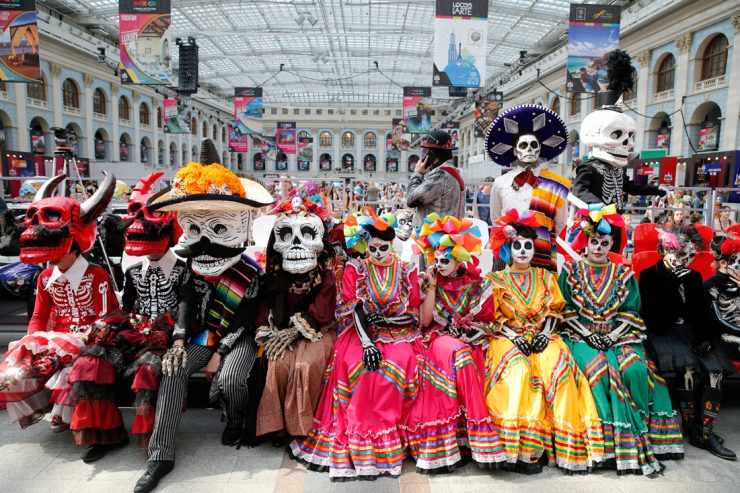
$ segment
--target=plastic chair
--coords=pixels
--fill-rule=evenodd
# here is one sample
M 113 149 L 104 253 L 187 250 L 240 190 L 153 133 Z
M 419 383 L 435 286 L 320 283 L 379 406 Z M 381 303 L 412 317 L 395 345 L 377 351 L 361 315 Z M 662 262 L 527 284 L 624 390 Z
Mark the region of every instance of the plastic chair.
M 276 216 L 272 215 L 264 215 L 254 219 L 252 230 L 252 236 L 256 246 L 262 247 L 263 251 L 267 247 L 272 230 L 276 221 Z
M 703 280 L 706 280 L 716 272 L 712 265 L 715 260 L 713 254 L 709 251 L 698 251 L 688 267 L 700 273 Z
M 656 229 L 656 224 L 652 223 L 634 225 L 633 232 L 634 253 L 636 254 L 642 252 L 657 252 L 658 236 Z
M 663 259 L 656 251 L 643 251 L 634 254 L 632 258 L 632 268 L 638 281 L 641 271 L 651 267 Z
M 484 275 L 492 271 L 493 263 L 493 252 L 488 249 L 484 249 L 481 253 L 479 260 L 480 261 L 479 266 L 482 274 Z
M 472 218 L 474 225 L 478 227 L 480 231 L 481 235 L 481 243 L 483 250 L 487 247 L 489 239 L 489 225 L 484 221 L 480 219 L 476 218 Z
M 706 225 L 702 224 L 696 224 L 695 226 L 697 231 L 702 237 L 707 249 L 708 249 L 714 236 L 714 232 L 712 228 Z

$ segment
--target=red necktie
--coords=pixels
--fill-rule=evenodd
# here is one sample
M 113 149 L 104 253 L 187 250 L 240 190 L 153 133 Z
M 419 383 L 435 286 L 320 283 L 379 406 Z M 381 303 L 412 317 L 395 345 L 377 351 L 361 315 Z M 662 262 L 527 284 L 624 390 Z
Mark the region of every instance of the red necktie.
M 529 184 L 532 188 L 536 188 L 536 187 L 540 182 L 536 175 L 532 171 L 530 168 L 523 172 L 517 175 L 514 179 L 513 189 L 517 190 L 522 187 L 525 183 Z

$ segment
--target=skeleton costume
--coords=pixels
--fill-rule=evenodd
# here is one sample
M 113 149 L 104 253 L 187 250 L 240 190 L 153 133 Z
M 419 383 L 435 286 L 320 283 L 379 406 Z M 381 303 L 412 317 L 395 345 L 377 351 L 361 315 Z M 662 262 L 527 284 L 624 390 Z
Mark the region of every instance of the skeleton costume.
M 70 426 L 76 443 L 118 443 L 126 439 L 121 416 L 113 401 L 112 379 L 115 372 L 112 364 L 100 356 L 108 353 L 111 340 L 95 331 L 94 324 L 119 307 L 108 273 L 100 267 L 89 264 L 81 254 L 91 248 L 96 235 L 96 219 L 106 208 L 112 197 L 116 178 L 108 174 L 96 193 L 82 204 L 65 197 L 51 197 L 66 176 L 60 175 L 49 180 L 41 187 L 27 213 L 26 228 L 21 235 L 21 261 L 28 263 L 57 262 L 77 251 L 77 258 L 67 270 L 61 271 L 58 266 L 48 267 L 39 276 L 35 309 L 28 328 L 29 335 L 11 346 L 2 370 L 5 380 L 13 368 L 22 369 L 15 374 L 17 384 L 7 386 L 4 395 L 11 417 L 26 426 L 40 419 L 53 403 L 52 428 L 58 431 Z
M 306 439 L 293 441 L 290 448 L 290 455 L 314 470 L 329 471 L 331 480 L 372 479 L 382 475 L 399 476 L 406 453 L 406 431 L 415 427 L 407 420 L 418 391 L 418 359 L 423 352 L 418 324 L 419 286 L 415 266 L 400 260 L 392 253 L 395 219 L 392 215 L 377 217 L 371 209 L 366 209 L 367 216 L 373 223 L 368 225 L 364 219 L 357 231 L 367 239 L 367 258 L 348 260 L 341 289 L 344 303 L 337 309 L 340 328 L 312 429 Z
M 152 211 L 177 211 L 177 220 L 183 231 L 176 253 L 188 259 L 192 273 L 183 285 L 177 323 L 173 333 L 173 344 L 163 358 L 163 376 L 160 386 L 153 433 L 149 443 L 149 466 L 136 485 L 135 492 L 151 491 L 162 477 L 174 468 L 175 442 L 189 377 L 202 368 L 213 372 L 212 397 L 221 398 L 227 422 L 222 441 L 223 445 L 235 445 L 241 437 L 248 397 L 247 380 L 255 358 L 255 348 L 253 330 L 257 307 L 260 267 L 243 253 L 249 232 L 250 211 L 271 204 L 275 199 L 257 182 L 239 178 L 217 162 L 218 154 L 211 140 L 207 139 L 202 142 L 201 163 L 191 163 L 177 173 L 172 188 L 163 190 L 149 199 L 146 206 Z
M 664 258 L 653 266 L 641 272 L 639 286 L 643 304 L 642 313 L 648 332 L 647 344 L 660 372 L 677 372 L 674 394 L 679 401 L 679 407 L 682 417 L 682 425 L 692 445 L 704 448 L 722 458 L 735 460 L 735 453 L 723 447 L 723 442 L 713 431 L 720 405 L 722 392 L 721 385 L 723 374 L 734 373 L 734 367 L 720 348 L 712 343 L 714 336 L 711 324 L 707 324 L 708 314 L 703 300 L 701 275 L 688 267 L 695 254 L 697 246 L 702 246 L 703 241 L 694 226 L 676 228 L 671 233 L 658 230 L 659 236 L 658 251 Z
M 513 167 L 509 172 L 497 178 L 492 185 L 490 210 L 491 218 L 502 217 L 507 210 L 515 209 L 521 216 L 530 211 L 535 214 L 540 225 L 536 230 L 534 266 L 556 271 L 555 239 L 566 225 L 567 213 L 566 201 L 571 184 L 568 180 L 542 167 L 545 162 L 554 159 L 563 152 L 567 145 L 567 128 L 558 114 L 544 107 L 536 105 L 520 105 L 507 110 L 489 126 L 486 137 L 486 150 L 491 159 L 500 165 Z
M 157 394 L 161 377 L 161 358 L 166 350 L 177 315 L 181 286 L 189 274 L 185 261 L 177 258 L 170 249 L 178 240 L 182 232 L 176 221 L 175 214 L 170 212 L 152 212 L 146 206 L 146 201 L 153 195 L 149 189 L 164 173 L 156 172 L 141 180 L 133 189 L 129 199 L 128 213 L 123 222 L 126 227 L 124 248 L 126 253 L 143 259 L 127 269 L 124 276 L 122 308 L 129 316 L 129 322 L 118 334 L 118 347 L 122 351 L 125 365 L 124 374 L 133 379 L 131 389 L 136 395 L 134 406 L 136 410 L 132 431 L 140 448 L 146 448 L 153 428 Z M 149 256 L 160 257 L 152 261 Z
M 585 117 L 580 128 L 580 137 L 583 144 L 591 147 L 590 158 L 576 167 L 576 177 L 573 183 L 573 194 L 588 204 L 615 204 L 619 213 L 624 211 L 625 195 L 657 195 L 664 196 L 666 192 L 656 187 L 637 184 L 627 177 L 626 168 L 629 162 L 629 156 L 634 150 L 637 127 L 633 118 L 623 113 L 622 93 L 633 88 L 633 69 L 628 55 L 620 50 L 615 50 L 607 60 L 609 89 L 598 94 L 600 108 Z
M 521 218 L 514 209 L 495 222 L 491 242 L 494 254 L 509 264 L 505 270 L 487 274 L 486 278 L 493 284 L 495 311 L 486 363 L 485 397 L 494 424 L 500 432 L 508 465 L 522 472 L 539 472 L 547 459 L 568 472 L 583 474 L 604 460 L 604 442 L 600 420 L 587 379 L 578 368 L 567 346 L 556 331 L 557 324 L 562 320 L 561 311 L 565 304 L 555 275 L 547 270 L 530 266 L 534 251 L 535 228 L 539 226 L 534 213 Z
M 336 335 L 335 325 L 336 287 L 334 272 L 330 263 L 332 249 L 325 241 L 325 221 L 331 217 L 331 210 L 327 199 L 312 182 L 275 209 L 278 214 L 267 249 L 268 267 L 260 296 L 260 307 L 257 317 L 256 343 L 260 347 L 261 363 L 267 366 L 265 386 L 260 401 L 256 421 L 256 434 L 285 433 L 292 436 L 307 436 L 313 425 L 313 417 L 320 395 L 325 371 Z
M 640 295 L 636 278 L 629 267 L 611 262 L 607 255 L 614 240 L 613 232 L 624 225 L 614 205 L 605 208 L 600 204 L 578 212 L 581 231 L 572 243 L 573 249 L 588 251 L 584 259 L 565 265 L 558 282 L 566 302 L 563 312 L 565 340 L 576 362 L 588 379 L 603 426 L 606 458 L 614 462 L 619 474 L 632 472 L 649 476 L 662 472 L 664 467 L 659 461 L 683 458 L 683 438 L 676 414 L 672 408 L 667 386 L 646 353 L 643 345 L 645 326 L 639 315 Z
M 731 274 L 737 275 L 740 271 L 740 240 L 732 234 L 728 236 L 719 236 L 714 239 L 711 246 L 717 263 L 726 262 L 727 266 L 720 265 L 716 273 L 704 282 L 703 288 L 705 302 L 715 329 L 716 344 L 728 358 L 735 362 L 740 361 L 740 286 L 731 278 Z
M 447 472 L 463 464 L 464 457 L 469 456 L 481 467 L 491 467 L 504 461 L 505 457 L 501 440 L 491 421 L 483 393 L 483 376 L 485 369 L 486 333 L 494 314 L 493 287 L 490 282 L 481 279 L 475 255 L 481 252 L 480 232 L 470 219 L 444 218 L 432 213 L 416 231 L 414 238 L 417 245 L 426 256 L 432 275 L 425 277 L 421 287 L 425 297 L 421 308 L 425 350 L 421 373 L 419 394 L 414 404 L 409 422 L 416 425 L 408 430 L 409 448 L 420 472 Z

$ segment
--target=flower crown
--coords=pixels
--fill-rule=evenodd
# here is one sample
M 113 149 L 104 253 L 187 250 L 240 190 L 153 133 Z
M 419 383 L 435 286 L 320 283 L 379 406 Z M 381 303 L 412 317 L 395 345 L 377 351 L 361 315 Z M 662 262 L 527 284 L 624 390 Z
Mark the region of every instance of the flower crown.
M 673 233 L 660 228 L 656 228 L 658 235 L 658 239 L 659 243 L 664 249 L 679 250 L 681 246 L 677 236 Z
M 510 244 L 518 234 L 515 225 L 524 227 L 537 228 L 541 225 L 534 212 L 529 212 L 521 216 L 516 209 L 510 209 L 505 215 L 497 219 L 491 233 L 490 247 L 496 257 L 507 263 L 511 261 L 510 248 Z
M 413 237 L 416 244 L 414 248 L 415 252 L 425 254 L 430 265 L 434 260 L 435 252 L 441 253 L 444 257 L 462 262 L 475 261 L 473 254 L 481 254 L 481 231 L 470 219 L 461 219 L 451 216 L 441 218 L 439 214 L 433 213 L 424 218 L 422 225 L 416 228 Z
M 302 186 L 289 192 L 287 199 L 279 204 L 273 209 L 273 213 L 278 214 L 297 214 L 302 212 L 314 214 L 325 220 L 331 216 L 331 208 L 328 200 L 325 195 L 314 182 L 308 182 Z M 297 204 L 296 198 L 300 200 L 300 205 Z
M 612 227 L 624 228 L 625 224 L 622 216 L 618 214 L 616 204 L 606 205 L 599 203 L 589 205 L 587 209 L 582 209 L 578 211 L 576 217 L 581 220 L 576 222 L 569 233 L 569 240 L 575 251 L 582 250 L 586 247 L 589 238 L 594 237 L 598 234 L 612 234 Z
M 344 229 L 345 243 L 348 250 L 353 248 L 361 254 L 365 253 L 370 236 L 366 228 L 372 226 L 381 231 L 385 231 L 389 228 L 396 228 L 397 222 L 395 215 L 388 213 L 378 216 L 370 207 L 366 207 L 364 212 L 357 212 L 346 217 L 344 221 Z
M 246 193 L 243 185 L 240 180 L 232 171 L 217 163 L 205 165 L 196 162 L 192 162 L 178 171 L 173 182 L 172 191 L 172 196 L 183 196 L 203 194 L 214 194 L 238 196 L 246 199 Z

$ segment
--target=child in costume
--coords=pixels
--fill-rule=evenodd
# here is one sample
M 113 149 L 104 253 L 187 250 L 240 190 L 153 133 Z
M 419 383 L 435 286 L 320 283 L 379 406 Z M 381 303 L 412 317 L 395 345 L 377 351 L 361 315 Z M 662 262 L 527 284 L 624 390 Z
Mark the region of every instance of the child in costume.
M 496 310 L 488 351 L 485 390 L 486 400 L 494 422 L 501 435 L 508 464 L 523 472 L 539 472 L 547 459 L 570 473 L 585 473 L 604 460 L 604 444 L 600 421 L 587 379 L 578 369 L 572 355 L 556 330 L 565 303 L 554 274 L 547 270 L 531 267 L 531 261 L 535 253 L 534 241 L 539 224 L 533 213 L 521 217 L 515 210 L 510 210 L 505 216 L 498 219 L 493 230 L 491 245 L 495 255 L 508 264 L 505 270 L 487 274 L 487 278 L 493 285 Z
M 132 430 L 137 439 L 138 446 L 146 449 L 153 428 L 157 394 L 161 376 L 161 358 L 167 349 L 177 315 L 181 288 L 189 274 L 188 266 L 169 249 L 177 243 L 182 232 L 172 212 L 150 211 L 145 202 L 154 195 L 149 190 L 164 173 L 156 172 L 139 181 L 132 191 L 129 199 L 127 215 L 124 219 L 125 233 L 124 251 L 129 255 L 142 258 L 127 269 L 124 276 L 122 308 L 129 316 L 129 320 L 117 334 L 118 346 L 123 354 L 126 376 L 133 377 L 132 390 L 136 395 L 134 406 L 136 412 Z
M 291 442 L 290 454 L 313 470 L 328 471 L 332 480 L 371 479 L 381 475 L 399 476 L 406 451 L 405 432 L 408 426 L 407 418 L 418 390 L 417 373 L 417 359 L 422 352 L 420 332 L 418 328 L 419 285 L 415 266 L 399 260 L 393 252 L 395 217 L 389 214 L 379 217 L 368 208 L 365 215 L 359 218 L 356 232 L 366 244 L 367 258 L 348 260 L 341 289 L 344 305 L 339 306 L 340 333 L 335 344 L 333 357 L 328 369 L 313 428 L 306 439 Z
M 420 472 L 448 472 L 461 465 L 468 454 L 478 466 L 491 467 L 505 460 L 501 440 L 492 424 L 483 393 L 483 376 L 488 327 L 494 316 L 493 287 L 490 282 L 482 279 L 475 255 L 481 252 L 481 233 L 471 220 L 451 217 L 440 218 L 438 214 L 430 214 L 416 231 L 414 238 L 419 248 L 427 257 L 428 269 L 422 284 L 424 299 L 421 306 L 421 322 L 424 332 L 425 351 L 419 392 L 409 420 L 415 427 L 408 430 L 408 439 L 411 453 Z
M 330 262 L 334 250 L 325 240 L 325 221 L 331 217 L 331 210 L 327 199 L 312 182 L 301 189 L 292 191 L 288 199 L 276 208 L 277 217 L 267 248 L 267 270 L 261 290 L 257 324 L 256 344 L 260 347 L 261 359 L 267 367 L 265 383 L 256 417 L 256 435 L 278 434 L 277 444 L 289 437 L 307 436 L 313 425 L 313 417 L 321 392 L 325 368 L 332 354 L 333 344 L 336 338 L 335 313 L 337 295 L 334 269 Z
M 627 266 L 611 262 L 608 255 L 615 238 L 614 233 L 625 226 L 615 206 L 597 204 L 579 212 L 579 231 L 572 244 L 575 251 L 587 251 L 584 259 L 565 265 L 558 282 L 566 302 L 564 312 L 566 341 L 578 365 L 585 373 L 591 387 L 604 431 L 606 458 L 615 461 L 618 473 L 641 473 L 648 476 L 663 472 L 664 467 L 660 460 L 683 458 L 683 437 L 665 382 L 647 356 L 643 345 L 645 326 L 639 315 L 640 293 L 633 271 Z
M 706 304 L 715 329 L 716 346 L 721 347 L 725 355 L 734 362 L 740 361 L 740 241 L 736 233 L 729 233 L 725 236 L 716 236 L 711 245 L 712 251 L 715 258 L 716 273 L 704 282 L 703 288 Z

